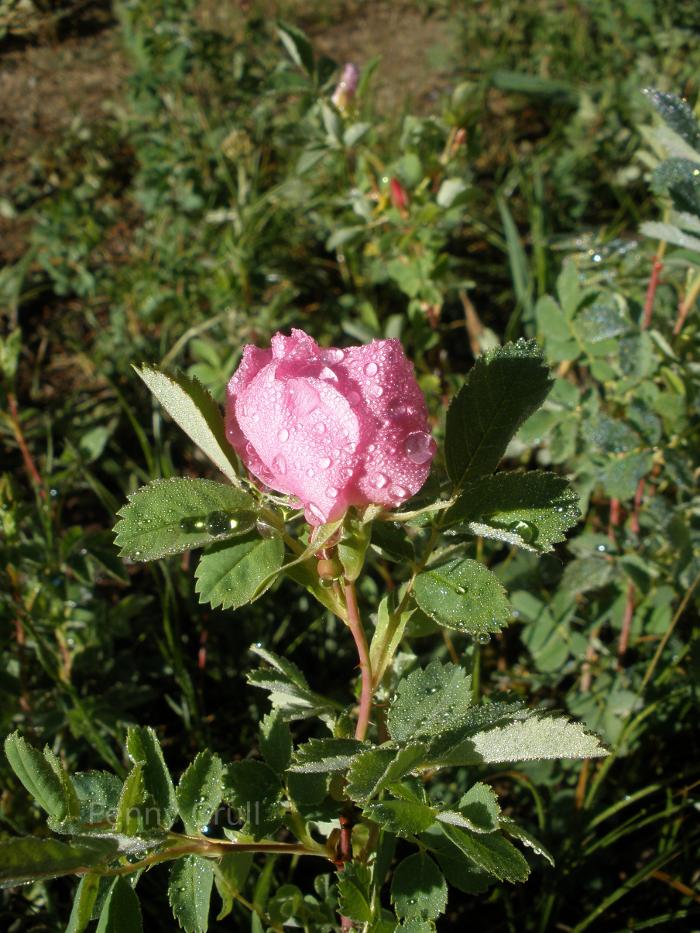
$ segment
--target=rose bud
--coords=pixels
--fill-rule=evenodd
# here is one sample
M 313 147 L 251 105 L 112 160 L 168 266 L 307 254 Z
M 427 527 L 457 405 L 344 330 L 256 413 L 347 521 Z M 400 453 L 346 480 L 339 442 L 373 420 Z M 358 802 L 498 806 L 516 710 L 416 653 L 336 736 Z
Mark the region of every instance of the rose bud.
M 379 340 L 345 349 L 322 348 L 306 333 L 295 328 L 289 337 L 279 333 L 272 338 L 270 350 L 246 345 L 239 367 L 228 384 L 226 407 L 226 435 L 250 473 L 268 488 L 290 496 L 303 505 L 307 521 L 315 526 L 341 517 L 350 506 L 380 505 L 394 508 L 417 493 L 427 479 L 436 446 L 429 432 L 426 406 L 412 367 L 397 339 Z
M 354 99 L 359 80 L 359 72 L 356 66 L 351 63 L 346 63 L 343 69 L 340 80 L 335 89 L 331 99 L 333 104 L 341 111 L 346 111 Z
M 393 206 L 403 214 L 407 212 L 409 201 L 408 193 L 398 179 L 392 177 L 390 181 L 390 195 Z

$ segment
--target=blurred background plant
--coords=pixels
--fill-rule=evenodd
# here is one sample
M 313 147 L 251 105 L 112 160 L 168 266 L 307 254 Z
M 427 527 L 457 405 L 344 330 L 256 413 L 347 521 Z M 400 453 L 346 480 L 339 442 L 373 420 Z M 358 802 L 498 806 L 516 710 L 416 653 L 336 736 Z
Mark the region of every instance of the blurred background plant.
M 220 399 L 244 342 L 265 342 L 274 331 L 298 324 L 328 345 L 398 335 L 415 363 L 439 436 L 446 403 L 478 353 L 513 336 L 537 336 L 559 377 L 548 403 L 525 425 L 509 452 L 514 464 L 552 466 L 574 480 L 585 516 L 565 546 L 543 560 L 477 543 L 510 590 L 520 624 L 482 647 L 460 637 L 437 650 L 418 624 L 404 647 L 406 666 L 454 653 L 471 669 L 478 651 L 484 691 L 511 691 L 579 717 L 602 735 L 614 753 L 601 764 L 539 764 L 483 775 L 554 853 L 556 868 L 537 868 L 525 887 L 499 886 L 476 898 L 453 892 L 443 930 L 471 923 L 492 931 L 691 929 L 700 922 L 697 729 L 699 536 L 697 302 L 700 285 L 700 132 L 691 110 L 698 94 L 700 13 L 693 0 L 630 2 L 300 2 L 208 3 L 191 0 L 125 0 L 116 4 L 0 2 L 3 49 L 0 190 L 2 433 L 0 585 L 2 725 L 52 747 L 71 770 L 107 766 L 122 774 L 125 730 L 133 722 L 156 727 L 175 773 L 205 744 L 229 760 L 249 754 L 266 703 L 244 684 L 253 641 L 298 659 L 316 658 L 317 689 L 332 693 L 353 661 L 348 642 L 292 588 L 229 618 L 198 605 L 186 559 L 140 568 L 119 562 L 110 530 L 125 495 L 155 476 L 209 470 L 136 383 L 129 364 L 143 360 L 184 368 Z M 2 928 L 63 930 L 75 884 L 66 879 L 3 892 Z M 309 868 L 281 861 L 251 870 L 245 896 L 271 912 L 297 909 L 269 903 L 280 884 L 309 888 Z M 2 833 L 34 832 L 38 813 L 3 762 Z M 173 928 L 156 869 L 142 878 L 147 930 Z M 331 101 L 346 59 L 360 68 L 356 92 Z M 375 586 L 381 587 L 381 560 L 400 559 L 387 544 L 376 556 Z M 469 786 L 465 772 L 444 793 Z

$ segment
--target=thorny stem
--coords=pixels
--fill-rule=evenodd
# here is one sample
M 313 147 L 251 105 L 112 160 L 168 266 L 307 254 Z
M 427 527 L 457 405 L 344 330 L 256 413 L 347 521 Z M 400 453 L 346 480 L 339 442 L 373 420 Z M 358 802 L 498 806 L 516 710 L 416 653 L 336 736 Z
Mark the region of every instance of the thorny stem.
M 359 612 L 356 593 L 354 583 L 346 580 L 343 588 L 345 597 L 348 619 L 347 623 L 355 642 L 358 654 L 361 679 L 360 703 L 355 735 L 357 739 L 364 740 L 368 729 L 372 708 L 373 685 L 368 643 Z

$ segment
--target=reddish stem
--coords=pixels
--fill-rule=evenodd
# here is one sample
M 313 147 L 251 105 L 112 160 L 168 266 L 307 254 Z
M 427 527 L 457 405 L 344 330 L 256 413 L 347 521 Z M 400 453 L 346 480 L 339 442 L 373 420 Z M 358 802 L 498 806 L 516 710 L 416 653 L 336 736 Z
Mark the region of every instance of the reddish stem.
M 360 616 L 354 584 L 350 581 L 345 581 L 344 591 L 348 617 L 348 624 L 357 648 L 361 678 L 361 686 L 360 703 L 355 735 L 357 739 L 364 740 L 368 729 L 372 708 L 372 675 L 368 644 Z
M 635 588 L 631 580 L 628 584 L 623 620 L 618 646 L 618 659 L 621 660 L 628 648 L 630 632 L 634 614 L 634 606 Z
M 653 312 L 656 291 L 659 283 L 660 274 L 664 267 L 657 253 L 654 259 L 652 270 L 646 293 L 641 329 L 647 329 L 650 325 Z
M 616 535 L 616 530 L 619 526 L 621 521 L 621 504 L 619 499 L 614 498 L 610 500 L 609 524 L 608 529 L 608 536 L 614 543 Z
M 21 427 L 16 399 L 13 393 L 8 393 L 8 406 L 10 418 L 17 443 L 21 453 L 26 470 L 42 498 L 46 498 L 46 491 L 43 485 L 42 479 L 30 452 L 23 433 Z
M 353 857 L 352 848 L 352 835 L 353 821 L 351 816 L 346 813 L 341 813 L 339 818 L 340 830 L 337 847 L 337 857 L 335 863 L 336 867 L 339 872 L 344 870 L 345 864 L 351 861 Z M 341 915 L 341 931 L 354 930 L 354 922 L 348 917 Z
M 644 494 L 646 482 L 645 478 L 643 476 L 639 481 L 635 495 L 633 511 L 630 520 L 630 528 L 634 534 L 639 535 L 640 531 L 639 515 Z

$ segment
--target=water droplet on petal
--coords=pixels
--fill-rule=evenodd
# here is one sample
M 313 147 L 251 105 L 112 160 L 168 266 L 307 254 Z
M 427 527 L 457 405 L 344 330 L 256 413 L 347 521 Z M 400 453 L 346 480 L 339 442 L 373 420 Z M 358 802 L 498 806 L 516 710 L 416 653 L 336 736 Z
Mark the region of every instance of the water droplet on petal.
M 326 490 L 326 494 L 328 498 L 333 499 L 337 498 L 338 494 L 338 490 L 334 487 L 328 487 Z
M 289 432 L 286 428 L 282 428 L 278 433 L 278 440 L 282 443 L 286 442 L 289 437 Z
M 309 477 L 313 477 L 315 474 L 314 468 L 310 467 L 306 470 L 306 475 Z
M 409 434 L 404 441 L 404 450 L 408 459 L 417 464 L 422 464 L 428 462 L 431 458 L 433 454 L 434 442 L 431 436 L 425 432 L 420 431 Z
M 318 506 L 311 502 L 308 507 L 310 513 L 322 522 L 325 522 L 326 518 L 324 513 Z
M 376 398 L 382 397 L 384 391 L 382 387 L 373 383 L 369 388 L 369 394 Z
M 397 485 L 392 487 L 392 495 L 402 499 L 407 497 L 408 493 L 406 489 L 401 486 Z
M 378 365 L 374 362 L 368 362 L 364 368 L 364 371 L 367 376 L 374 376 L 378 371 Z
M 323 434 L 326 430 L 326 426 L 324 422 L 317 422 L 315 426 L 314 427 L 314 431 L 319 434 Z
M 332 462 L 329 457 L 324 457 L 319 460 L 319 465 L 321 469 L 325 470 L 329 468 Z
M 387 478 L 383 474 L 379 473 L 373 478 L 373 483 L 376 487 L 381 489 L 385 486 L 387 482 Z
M 272 467 L 275 472 L 279 474 L 285 474 L 287 471 L 287 464 L 285 459 L 283 455 L 277 454 L 274 458 L 272 462 Z
M 329 348 L 323 352 L 323 357 L 326 362 L 333 363 L 341 363 L 345 357 L 345 354 L 343 350 L 338 348 Z

